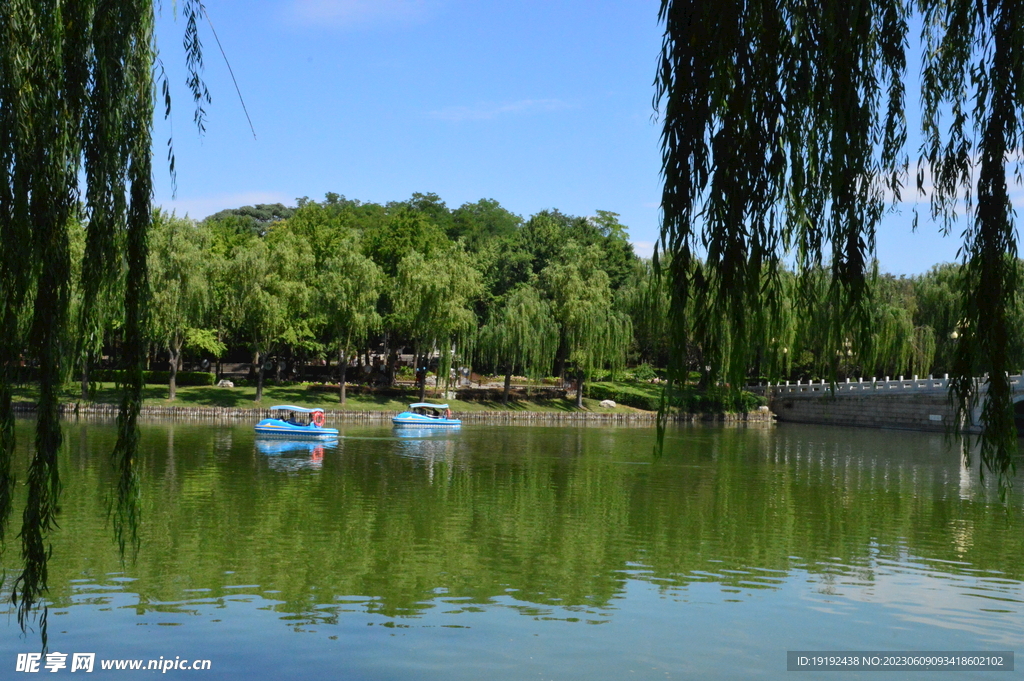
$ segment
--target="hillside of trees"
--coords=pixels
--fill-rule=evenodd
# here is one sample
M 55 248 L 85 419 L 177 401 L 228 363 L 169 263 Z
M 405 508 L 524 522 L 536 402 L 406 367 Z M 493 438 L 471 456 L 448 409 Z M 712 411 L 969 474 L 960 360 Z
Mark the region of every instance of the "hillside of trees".
M 277 379 L 313 366 L 322 367 L 317 375 L 339 382 L 343 401 L 345 379 L 369 379 L 387 383 L 395 381 L 400 354 L 413 354 L 417 365 L 445 378 L 455 366 L 491 375 L 554 376 L 586 383 L 640 365 L 649 377 L 669 362 L 669 292 L 654 263 L 636 256 L 616 213 L 605 211 L 583 218 L 548 209 L 524 220 L 488 198 L 451 209 L 435 194 L 415 194 L 408 200 L 380 205 L 328 193 L 323 201 L 300 199 L 297 206 L 261 205 L 222 211 L 199 222 L 157 211 L 150 237 L 150 298 L 148 328 L 151 369 L 168 371 L 172 400 L 183 359 L 217 370 L 221 361 L 251 362 L 259 396 L 269 366 Z M 828 335 L 845 326 L 828 303 L 828 273 L 780 274 L 782 294 L 749 311 L 742 326 L 692 308 L 682 312 L 691 338 L 685 360 L 695 380 L 707 386 L 719 382 L 710 367 L 740 363 L 750 380 L 773 380 L 940 374 L 950 371 L 954 341 L 965 329 L 957 307 L 959 265 L 943 264 L 918 277 L 898 277 L 876 272 L 870 286 L 872 319 L 859 337 L 843 337 L 839 353 Z M 80 318 L 79 335 L 70 342 L 78 357 L 74 372 L 86 393 L 90 375 L 115 364 L 123 326 L 116 303 L 131 284 L 124 276 L 102 294 L 109 303 Z M 82 261 L 85 225 L 73 230 L 74 263 Z M 1024 368 L 1024 344 L 1014 344 L 1018 364 Z M 742 333 L 753 343 L 732 342 Z M 25 348 L 25 359 L 32 364 L 31 348 Z M 773 305 L 783 314 L 767 314 Z

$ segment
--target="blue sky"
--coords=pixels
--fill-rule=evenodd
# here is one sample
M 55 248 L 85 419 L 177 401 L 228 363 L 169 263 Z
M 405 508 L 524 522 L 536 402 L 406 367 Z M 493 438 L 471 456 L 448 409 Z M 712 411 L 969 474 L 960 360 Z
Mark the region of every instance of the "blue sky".
M 171 121 L 158 120 L 154 134 L 156 203 L 196 218 L 239 205 L 280 202 L 293 206 L 297 196 L 321 199 L 328 190 L 365 201 L 403 200 L 415 192 L 436 192 L 452 207 L 490 197 L 524 218 L 548 207 L 579 215 L 593 215 L 597 209 L 619 212 L 640 255 L 649 255 L 658 232 L 660 155 L 657 123 L 652 118 L 652 86 L 661 33 L 657 20 L 659 0 L 519 0 L 511 4 L 475 0 L 274 0 L 230 3 L 207 0 L 208 10 L 235 73 L 256 132 L 252 134 L 209 26 L 202 26 L 206 81 L 213 97 L 204 135 L 200 138 L 192 121 L 193 106 L 185 84 L 182 19 L 174 20 L 172 2 L 165 2 L 158 32 L 161 56 L 171 82 L 174 105 Z M 887 219 L 878 232 L 878 253 L 884 270 L 907 275 L 925 271 L 934 263 L 954 259 L 958 239 L 940 237 L 926 221 L 912 234 L 907 206 L 902 214 Z M 164 147 L 173 132 L 178 193 L 173 200 Z

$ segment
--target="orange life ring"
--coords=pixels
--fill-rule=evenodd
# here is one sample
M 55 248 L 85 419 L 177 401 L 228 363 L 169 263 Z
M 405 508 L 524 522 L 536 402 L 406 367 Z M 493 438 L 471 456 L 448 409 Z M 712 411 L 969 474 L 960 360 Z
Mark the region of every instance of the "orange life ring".
M 323 411 L 314 411 L 312 415 L 312 420 L 315 426 L 319 428 L 323 428 L 325 421 L 325 415 Z

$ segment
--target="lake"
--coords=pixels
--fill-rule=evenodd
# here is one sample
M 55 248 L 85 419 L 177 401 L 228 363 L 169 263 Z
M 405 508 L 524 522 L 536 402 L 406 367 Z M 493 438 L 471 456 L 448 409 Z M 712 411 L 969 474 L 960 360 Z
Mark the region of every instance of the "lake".
M 251 425 L 151 421 L 143 424 L 141 549 L 135 562 L 122 565 L 106 515 L 115 481 L 109 458 L 116 431 L 110 422 L 73 421 L 66 424 L 61 528 L 51 534 L 49 652 L 73 653 L 95 653 L 97 676 L 128 677 L 155 672 L 102 671 L 99 660 L 210 660 L 210 671 L 169 670 L 169 676 L 226 679 L 771 679 L 787 678 L 787 650 L 914 651 L 1015 650 L 1024 632 L 1024 519 L 1020 478 L 1003 503 L 992 480 L 964 470 L 940 434 L 788 425 L 751 427 L 682 426 L 668 430 L 663 455 L 655 458 L 653 428 L 468 425 L 457 431 L 395 431 L 388 425 L 341 425 L 338 443 L 321 445 L 255 441 Z M 17 655 L 40 651 L 38 632 L 22 635 L 8 600 L 19 544 L 11 543 L 5 553 L 7 627 L 0 638 L 0 669 L 15 670 Z M 19 420 L 19 480 L 24 480 L 32 423 Z M 871 672 L 844 672 L 841 678 L 910 678 Z M 992 678 L 991 672 L 957 672 L 955 678 Z

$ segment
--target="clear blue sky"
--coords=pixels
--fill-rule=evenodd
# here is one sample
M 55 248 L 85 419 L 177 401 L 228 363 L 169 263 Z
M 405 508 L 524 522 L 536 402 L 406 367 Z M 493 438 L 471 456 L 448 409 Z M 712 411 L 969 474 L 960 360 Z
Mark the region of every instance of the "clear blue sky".
M 165 2 L 158 31 L 162 60 L 171 81 L 174 106 L 170 123 L 159 118 L 154 135 L 156 203 L 196 218 L 239 205 L 280 202 L 292 206 L 297 196 L 321 199 L 328 190 L 364 201 L 383 202 L 406 199 L 414 192 L 436 192 L 452 207 L 490 197 L 524 218 L 548 207 L 579 215 L 593 215 L 597 209 L 619 212 L 640 255 L 648 256 L 657 237 L 660 193 L 658 125 L 652 120 L 652 87 L 661 33 L 657 20 L 659 0 L 519 0 L 511 4 L 474 0 L 269 0 L 261 2 L 207 2 L 208 10 L 235 73 L 256 132 L 254 139 L 209 26 L 200 27 L 205 53 L 205 78 L 212 95 L 205 136 L 200 138 L 192 121 L 193 106 L 185 82 L 182 19 L 174 20 L 172 2 Z M 927 221 L 913 234 L 906 208 L 903 215 L 887 219 L 878 233 L 878 253 L 884 270 L 911 275 L 955 257 L 958 238 L 943 239 Z M 172 200 L 165 145 L 172 131 L 177 165 L 177 197 Z

